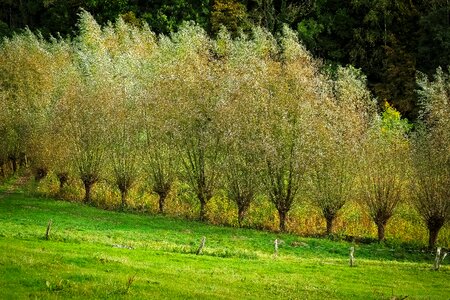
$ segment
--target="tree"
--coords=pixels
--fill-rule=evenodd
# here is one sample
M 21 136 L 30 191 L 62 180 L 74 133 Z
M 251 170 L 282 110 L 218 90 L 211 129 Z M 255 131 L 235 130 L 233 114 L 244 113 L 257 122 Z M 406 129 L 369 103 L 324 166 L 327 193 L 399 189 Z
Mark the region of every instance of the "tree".
M 53 68 L 51 69 L 53 81 L 55 87 L 51 95 L 51 105 L 48 106 L 48 120 L 46 136 L 51 141 L 48 145 L 51 158 L 48 162 L 48 169 L 54 172 L 59 182 L 59 194 L 61 194 L 65 185 L 68 183 L 69 178 L 74 172 L 73 160 L 75 156 L 75 149 L 74 149 L 68 124 L 65 113 L 67 109 L 67 104 L 71 103 L 72 99 L 77 92 L 79 85 L 79 75 L 74 65 L 73 52 L 73 44 L 67 40 L 59 39 L 51 42 Z
M 1 50 L 3 59 L 0 63 L 2 71 L 1 84 L 4 89 L 4 109 L 9 115 L 4 121 L 3 128 L 6 148 L 4 151 L 13 164 L 13 172 L 17 170 L 18 160 L 29 160 L 37 182 L 46 176 L 52 159 L 50 151 L 51 147 L 51 140 L 49 136 L 52 104 L 58 91 L 57 71 L 61 66 L 61 61 L 58 52 L 59 46 L 57 42 L 49 43 L 40 36 L 35 35 L 28 29 L 24 34 L 15 36 L 9 40 L 5 40 Z
M 148 139 L 146 152 L 148 153 L 147 163 L 150 180 L 152 187 L 152 191 L 158 195 L 158 207 L 160 213 L 164 213 L 167 198 L 172 188 L 175 181 L 177 172 L 176 168 L 177 166 L 175 156 L 169 142 L 164 139 Z M 149 137 L 154 137 L 154 135 L 146 135 Z
M 34 44 L 35 50 L 29 52 L 26 56 L 34 62 L 33 64 L 22 63 L 35 69 L 29 80 L 35 87 L 29 85 L 26 89 L 31 131 L 29 136 L 27 136 L 26 153 L 36 180 L 38 182 L 47 176 L 60 157 L 56 157 L 56 154 L 63 154 L 56 149 L 60 146 L 55 139 L 54 129 L 55 106 L 64 88 L 64 79 L 61 75 L 61 70 L 70 69 L 71 62 L 68 53 L 68 46 L 67 42 L 55 39 L 49 43 L 39 36 Z
M 412 156 L 414 164 L 414 172 L 412 178 L 412 200 L 414 205 L 426 224 L 429 234 L 428 246 L 433 249 L 437 240 L 440 229 L 450 220 L 450 193 L 448 187 L 450 183 L 450 150 L 449 121 L 450 111 L 448 106 L 450 87 L 450 80 L 448 75 L 438 68 L 433 81 L 429 81 L 427 77 L 423 74 L 419 74 L 418 81 L 420 87 L 419 94 L 422 101 L 422 118 L 423 124 L 417 132 L 413 141 Z
M 158 207 L 160 213 L 164 213 L 165 209 L 166 200 L 174 184 L 179 169 L 176 149 L 177 145 L 173 140 L 173 131 L 172 124 L 169 118 L 165 118 L 170 114 L 170 107 L 171 95 L 165 92 L 165 87 L 172 83 L 162 80 L 155 80 L 158 76 L 163 74 L 157 72 L 166 67 L 165 64 L 160 65 L 156 62 L 156 66 L 152 64 L 147 71 L 145 79 L 152 78 L 147 82 L 145 96 L 141 104 L 141 119 L 144 123 L 145 141 L 143 150 L 145 171 L 149 178 L 152 191 L 158 195 Z
M 197 26 L 186 24 L 172 38 L 161 41 L 160 48 L 167 62 L 168 79 L 167 92 L 168 98 L 171 99 L 168 119 L 171 123 L 170 133 L 173 137 L 180 159 L 182 172 L 180 177 L 188 184 L 196 196 L 200 204 L 200 220 L 206 220 L 206 205 L 213 196 L 218 184 L 219 171 L 218 166 L 220 158 L 220 129 L 217 124 L 221 96 L 219 67 L 214 63 L 211 57 L 211 43 L 204 30 Z
M 113 121 L 113 125 L 109 127 L 110 134 L 108 144 L 108 155 L 111 163 L 113 179 L 116 187 L 118 188 L 121 194 L 121 209 L 125 209 L 128 205 L 127 200 L 129 191 L 133 186 L 138 178 L 139 174 L 139 169 L 140 155 L 138 151 L 141 147 L 139 145 L 139 129 L 136 114 L 136 105 L 120 103 L 113 111 L 114 115 Z M 126 95 L 121 95 L 121 102 L 129 102 L 134 101 L 129 99 Z
M 333 223 L 339 210 L 349 201 L 356 191 L 355 186 L 355 179 L 357 175 L 357 157 L 360 150 L 360 141 L 365 133 L 374 114 L 374 103 L 369 92 L 366 87 L 365 76 L 358 70 L 352 67 L 345 68 L 339 67 L 337 71 L 337 78 L 334 82 L 334 92 L 325 103 L 318 108 L 319 121 L 315 129 L 315 147 L 313 151 L 316 155 L 311 169 L 310 180 L 311 184 L 310 188 L 311 196 L 314 204 L 319 207 L 326 221 L 326 235 L 332 234 Z
M 76 25 L 80 9 L 85 9 L 91 13 L 99 24 L 105 25 L 109 22 L 115 21 L 120 15 L 128 12 L 139 11 L 138 7 L 145 7 L 144 1 L 136 5 L 138 1 L 120 0 L 111 1 L 103 0 L 68 0 L 64 1 L 54 0 L 39 0 L 17 1 L 5 0 L 0 2 L 0 35 L 3 36 L 2 31 L 7 35 L 22 30 L 27 27 L 34 32 L 39 31 L 45 37 L 56 36 L 60 34 L 62 36 L 73 35 L 77 29 Z
M 93 185 L 100 180 L 104 167 L 108 132 L 107 125 L 109 104 L 110 92 L 113 88 L 114 79 L 107 75 L 110 62 L 105 47 L 102 43 L 102 32 L 100 27 L 89 13 L 84 12 L 80 14 L 79 28 L 81 33 L 75 42 L 75 49 L 77 49 L 72 58 L 74 68 L 70 71 L 70 81 L 67 85 L 67 89 L 58 104 L 58 114 L 60 122 L 63 126 L 64 138 L 68 143 L 70 151 L 73 155 L 71 162 L 83 183 L 85 191 L 84 203 L 92 203 L 91 192 Z
M 15 36 L 2 44 L 2 56 L 4 60 L 0 63 L 2 70 L 2 84 L 4 88 L 5 104 L 3 112 L 7 114 L 3 123 L 5 154 L 13 161 L 13 170 L 17 170 L 17 160 L 26 158 L 34 174 L 36 181 L 40 181 L 59 162 L 62 154 L 68 151 L 59 151 L 61 146 L 57 133 L 60 127 L 56 126 L 57 115 L 56 113 L 59 100 L 66 92 L 66 81 L 73 77 L 69 42 L 55 39 L 49 42 L 28 30 L 24 34 Z M 68 164 L 65 160 L 63 164 Z
M 140 39 L 146 35 L 147 28 L 142 29 L 125 23 L 123 19 L 119 18 L 116 23 L 103 29 L 103 43 L 107 50 L 110 62 L 105 64 L 107 69 L 103 75 L 111 80 L 110 99 L 106 104 L 110 108 L 106 111 L 110 114 L 104 122 L 108 123 L 107 155 L 114 184 L 119 190 L 121 194 L 121 209 L 125 209 L 128 205 L 128 193 L 138 179 L 142 157 L 141 152 L 143 143 L 142 138 L 143 126 L 139 112 L 142 93 L 139 79 L 141 75 L 141 66 L 139 62 L 147 59 L 147 53 L 141 49 L 146 46 L 140 44 L 147 42 Z
M 412 176 L 412 198 L 413 204 L 425 222 L 429 234 L 428 245 L 430 249 L 435 247 L 440 229 L 448 222 L 450 213 L 450 195 L 448 188 L 450 181 L 450 174 L 448 170 L 448 162 L 443 155 L 449 149 L 439 149 L 432 141 L 428 140 L 429 136 L 426 133 L 422 132 L 417 134 L 414 140 L 413 158 L 414 166 L 414 172 Z
M 221 60 L 222 67 L 225 75 L 221 81 L 224 86 L 223 97 L 226 102 L 220 113 L 220 127 L 225 128 L 221 147 L 224 153 L 221 170 L 223 170 L 223 185 L 229 199 L 237 205 L 239 226 L 243 225 L 245 216 L 253 200 L 262 189 L 261 174 L 264 170 L 264 164 L 261 160 L 262 154 L 260 124 L 264 117 L 260 102 L 265 88 L 258 79 L 266 77 L 264 66 L 272 54 L 276 54 L 276 44 L 273 38 L 267 31 L 260 28 L 253 28 L 253 39 L 242 38 L 233 41 L 226 30 L 219 32 L 216 43 L 216 51 Z
M 398 205 L 404 198 L 404 190 L 407 182 L 409 161 L 408 159 L 409 143 L 405 133 L 411 128 L 406 120 L 402 119 L 399 113 L 386 102 L 384 111 L 381 118 L 374 123 L 365 140 L 362 155 L 362 162 L 361 169 L 363 173 L 360 174 L 361 182 L 361 198 L 377 228 L 378 232 L 378 239 L 381 243 L 385 238 L 385 228 L 387 223 L 394 213 Z
M 311 137 L 314 126 L 313 107 L 320 103 L 321 97 L 320 92 L 322 83 L 315 63 L 303 46 L 299 44 L 293 32 L 285 27 L 284 34 L 279 45 L 281 49 L 279 54 L 281 61 L 268 61 L 264 84 L 265 92 L 261 98 L 264 114 L 260 121 L 262 146 L 265 165 L 263 178 L 266 190 L 270 200 L 278 211 L 280 231 L 286 231 L 286 223 L 287 215 L 292 207 L 305 180 L 305 176 L 311 164 Z
M 178 60 L 176 48 L 170 39 L 164 36 L 161 40 L 161 47 L 157 42 L 156 36 L 147 27 L 140 32 L 139 46 L 140 52 L 137 47 L 135 56 L 140 57 L 133 69 L 138 71 L 134 76 L 134 83 L 139 86 L 138 112 L 137 116 L 141 132 L 140 136 L 141 146 L 139 150 L 141 154 L 141 164 L 152 191 L 158 195 L 159 212 L 164 214 L 165 203 L 179 170 L 176 147 L 173 131 L 173 115 L 171 115 L 172 101 L 176 96 L 173 78 L 176 73 Z

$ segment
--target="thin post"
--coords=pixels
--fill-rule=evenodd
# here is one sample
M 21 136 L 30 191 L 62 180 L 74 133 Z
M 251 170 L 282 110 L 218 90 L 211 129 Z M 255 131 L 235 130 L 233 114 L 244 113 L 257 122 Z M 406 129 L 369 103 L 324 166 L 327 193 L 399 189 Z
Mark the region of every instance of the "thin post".
M 355 266 L 354 251 L 354 247 L 350 247 L 349 252 L 349 263 L 350 267 L 351 267 Z
M 279 240 L 277 239 L 275 239 L 274 244 L 274 256 L 276 257 L 278 256 L 278 252 Z
M 439 270 L 440 266 L 440 257 L 441 247 L 438 247 L 436 251 L 436 254 L 435 261 L 433 269 L 435 270 Z
M 49 240 L 49 237 L 51 229 L 52 224 L 52 220 L 50 219 L 48 223 L 47 229 L 46 230 L 45 239 L 48 240 Z
M 206 239 L 206 238 L 207 237 L 203 236 L 199 247 L 196 253 L 196 255 L 198 255 L 202 254 L 202 251 L 205 245 Z

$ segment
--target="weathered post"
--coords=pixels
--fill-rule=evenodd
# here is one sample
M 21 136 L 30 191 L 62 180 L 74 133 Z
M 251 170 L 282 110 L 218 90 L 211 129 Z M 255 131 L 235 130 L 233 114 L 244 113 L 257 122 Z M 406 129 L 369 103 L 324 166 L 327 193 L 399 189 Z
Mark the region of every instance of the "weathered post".
M 436 251 L 435 263 L 434 264 L 433 269 L 435 270 L 439 270 L 440 266 L 440 259 L 441 247 L 438 247 Z
M 278 252 L 279 240 L 277 239 L 275 239 L 274 244 L 274 256 L 276 257 L 278 256 Z
M 436 251 L 435 263 L 434 264 L 433 269 L 437 271 L 438 270 L 440 269 L 440 266 L 443 261 L 447 255 L 448 254 L 447 252 L 443 252 L 441 258 L 441 251 L 442 251 L 441 247 L 438 247 Z
M 207 237 L 203 236 L 199 247 L 196 253 L 196 255 L 198 255 L 202 254 L 202 251 L 205 245 L 206 239 L 206 238 Z
M 48 240 L 49 240 L 49 237 L 51 229 L 52 224 L 52 220 L 50 219 L 48 223 L 47 229 L 46 230 L 45 239 Z
M 349 252 L 349 263 L 350 267 L 351 267 L 355 266 L 354 251 L 354 247 L 352 247 L 354 246 L 350 247 Z

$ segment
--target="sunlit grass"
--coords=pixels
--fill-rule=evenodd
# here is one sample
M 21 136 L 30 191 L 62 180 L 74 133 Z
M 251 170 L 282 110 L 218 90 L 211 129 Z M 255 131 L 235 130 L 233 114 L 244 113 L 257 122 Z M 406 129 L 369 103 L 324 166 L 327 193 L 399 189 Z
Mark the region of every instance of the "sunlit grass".
M 0 202 L 0 298 L 153 298 L 216 298 L 227 299 L 246 298 L 255 299 L 272 298 L 389 299 L 395 296 L 408 296 L 413 299 L 419 298 L 448 299 L 449 266 L 445 264 L 439 272 L 431 271 L 433 254 L 411 246 L 389 244 L 353 244 L 348 242 L 323 239 L 304 238 L 294 235 L 209 225 L 184 219 L 151 215 L 112 212 L 72 203 L 42 198 L 29 197 L 21 193 L 4 195 Z M 348 267 L 348 247 L 355 245 L 357 268 Z M 206 246 L 202 255 L 194 255 L 202 236 L 206 236 Z M 44 239 L 47 223 L 52 218 L 53 224 L 49 242 Z M 272 244 L 276 237 L 281 240 L 278 257 L 274 256 Z
M 427 245 L 428 232 L 424 223 L 415 209 L 407 203 L 401 203 L 387 225 L 386 234 L 388 241 L 395 243 L 408 243 L 423 246 Z M 355 201 L 350 201 L 339 212 L 334 224 L 335 235 L 341 238 L 352 237 L 359 239 L 376 239 L 377 228 L 363 207 Z M 288 226 L 289 232 L 304 236 L 322 236 L 325 231 L 325 221 L 318 208 L 306 200 L 300 200 L 289 213 Z M 84 197 L 81 182 L 74 179 L 65 188 L 62 195 L 58 193 L 58 182 L 52 173 L 35 187 L 31 181 L 24 188 L 24 192 L 51 198 L 55 197 L 77 202 Z M 243 227 L 262 229 L 272 231 L 278 231 L 278 214 L 272 203 L 263 197 L 258 197 L 250 208 L 243 223 Z M 215 225 L 221 225 L 237 227 L 237 208 L 235 204 L 220 193 L 208 203 L 207 210 L 208 222 Z M 198 203 L 194 197 L 185 191 L 175 188 L 169 196 L 166 202 L 166 214 L 170 216 L 176 216 L 189 219 L 197 219 L 199 207 Z M 156 214 L 158 210 L 157 196 L 149 193 L 149 189 L 145 182 L 141 181 L 130 191 L 129 202 L 129 210 L 144 213 Z M 94 205 L 108 210 L 120 209 L 120 193 L 105 182 L 101 182 L 94 187 L 93 194 Z M 450 223 L 442 228 L 438 238 L 438 244 L 442 247 L 450 247 Z

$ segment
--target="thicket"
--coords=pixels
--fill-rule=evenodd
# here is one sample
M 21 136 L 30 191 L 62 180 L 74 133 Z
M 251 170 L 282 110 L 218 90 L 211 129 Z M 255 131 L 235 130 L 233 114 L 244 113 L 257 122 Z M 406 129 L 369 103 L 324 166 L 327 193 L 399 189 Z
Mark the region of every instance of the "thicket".
M 157 203 L 159 212 L 197 214 L 201 220 L 275 229 L 295 231 L 300 221 L 292 212 L 306 206 L 307 214 L 320 213 L 325 221 L 327 235 L 334 232 L 333 226 L 344 207 L 358 207 L 378 227 L 378 240 L 384 240 L 386 224 L 398 211 L 416 207 L 429 231 L 429 246 L 435 246 L 439 230 L 449 221 L 450 209 L 446 186 L 450 178 L 449 170 L 448 105 L 450 82 L 447 74 L 439 70 L 433 82 L 421 75 L 420 79 L 423 108 L 422 124 L 413 133 L 409 124 L 388 103 L 381 114 L 377 114 L 375 101 L 367 89 L 365 76 L 353 66 L 330 71 L 310 55 L 291 30 L 285 27 L 282 35 L 276 38 L 264 29 L 255 26 L 250 34 L 234 37 L 224 27 L 213 40 L 198 25 L 187 23 L 169 36 L 157 36 L 145 26 L 135 27 L 119 20 L 102 28 L 88 12 L 82 12 L 78 23 L 79 35 L 72 40 L 60 39 L 45 40 L 29 31 L 4 40 L 0 47 L 0 155 L 1 177 L 16 172 L 19 165 L 29 166 L 39 187 L 45 178 L 51 192 L 63 198 L 82 198 L 85 203 L 110 208 L 151 210 L 149 202 Z

